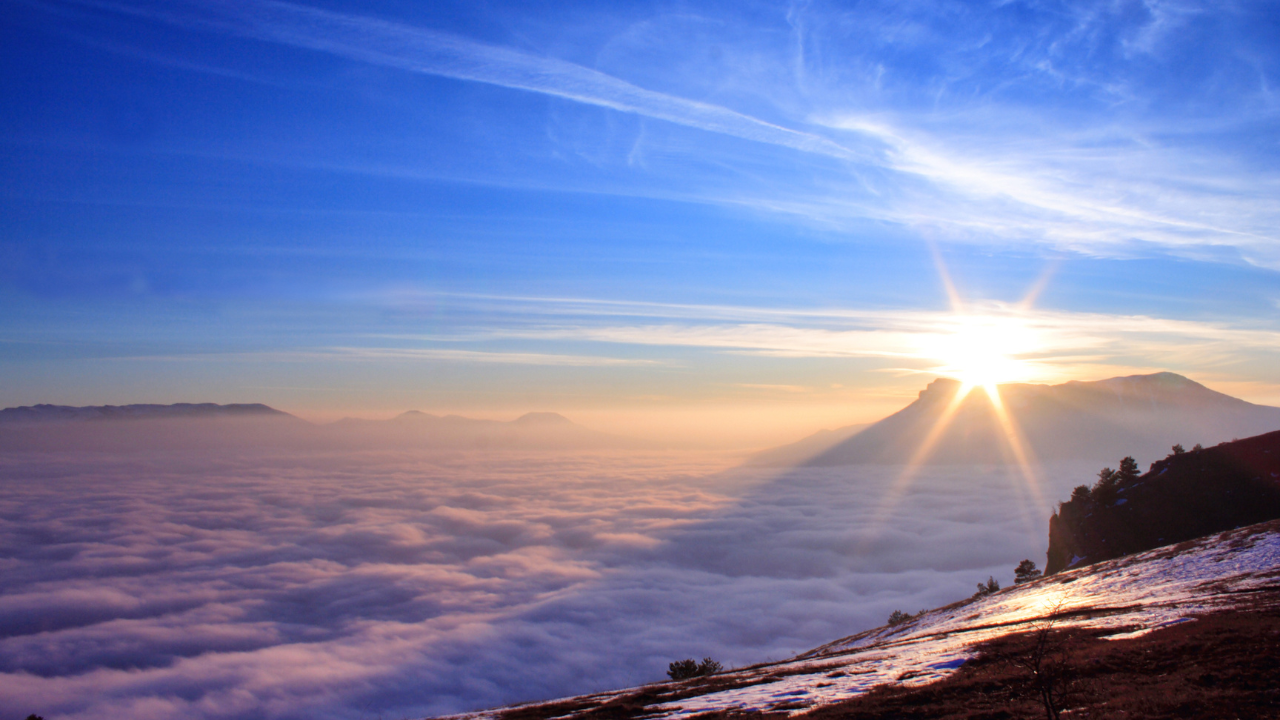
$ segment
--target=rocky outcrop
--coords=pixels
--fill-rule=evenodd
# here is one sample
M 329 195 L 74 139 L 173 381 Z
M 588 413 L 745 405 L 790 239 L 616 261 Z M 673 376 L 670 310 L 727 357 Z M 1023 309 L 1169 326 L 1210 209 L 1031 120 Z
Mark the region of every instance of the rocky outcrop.
M 1280 431 L 1211 447 L 1174 454 L 1152 464 L 1149 472 L 1106 488 L 1093 487 L 1087 494 L 1078 490 L 1050 519 L 1046 574 L 1204 536 L 1213 533 L 1280 518 Z

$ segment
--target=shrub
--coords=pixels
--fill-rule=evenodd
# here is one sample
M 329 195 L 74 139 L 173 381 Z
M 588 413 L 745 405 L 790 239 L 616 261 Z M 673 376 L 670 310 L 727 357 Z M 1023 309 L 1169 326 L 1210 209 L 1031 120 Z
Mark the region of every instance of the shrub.
M 688 659 L 670 662 L 667 675 L 673 680 L 682 680 L 698 676 L 698 664 L 694 659 Z
M 723 670 L 722 664 L 707 656 L 699 663 L 692 659 L 688 659 L 671 662 L 667 674 L 673 680 L 682 680 L 715 674 Z
M 900 625 L 924 616 L 928 611 L 922 608 L 918 613 L 914 614 L 906 613 L 900 610 L 895 610 L 889 617 L 887 624 L 890 626 L 895 626 Z
M 723 668 L 722 664 L 707 656 L 698 666 L 698 675 L 705 676 L 715 674 L 721 672 Z
M 1185 448 L 1179 443 L 1172 446 L 1171 450 L 1173 455 L 1178 455 L 1182 454 L 1186 452 Z
M 977 583 L 977 591 L 972 598 L 981 598 L 992 594 L 1000 590 L 1001 588 L 998 582 L 993 577 L 989 576 L 987 583 Z

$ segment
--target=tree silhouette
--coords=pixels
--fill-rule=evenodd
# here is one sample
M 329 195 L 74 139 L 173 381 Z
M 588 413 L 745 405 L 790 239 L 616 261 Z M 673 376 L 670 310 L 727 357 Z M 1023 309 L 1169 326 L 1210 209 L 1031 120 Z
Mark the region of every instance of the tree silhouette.
M 1117 472 L 1119 482 L 1130 482 L 1136 480 L 1140 475 L 1138 464 L 1132 456 L 1127 456 L 1121 461 L 1119 469 Z
M 670 662 L 667 674 L 673 680 L 682 680 L 698 676 L 698 663 L 691 658 L 683 660 Z
M 1091 499 L 1100 504 L 1107 504 L 1116 496 L 1116 487 L 1121 477 L 1120 472 L 1107 467 L 1101 470 L 1098 474 L 1098 479 L 1091 491 L 1090 495 Z
M 681 660 L 670 663 L 667 674 L 673 680 L 681 680 L 710 675 L 723 671 L 723 665 L 709 657 L 705 657 L 700 664 L 692 659 Z
M 1001 589 L 1000 584 L 995 580 L 993 576 L 989 576 L 987 583 L 977 583 L 977 591 L 972 598 L 981 598 L 993 594 Z
M 1029 559 L 1024 559 L 1015 569 L 1015 584 L 1019 584 L 1033 580 L 1041 576 L 1041 571 L 1037 568 L 1035 563 Z
M 723 668 L 722 664 L 709 657 L 705 657 L 698 667 L 699 675 L 703 676 L 715 674 L 721 672 Z

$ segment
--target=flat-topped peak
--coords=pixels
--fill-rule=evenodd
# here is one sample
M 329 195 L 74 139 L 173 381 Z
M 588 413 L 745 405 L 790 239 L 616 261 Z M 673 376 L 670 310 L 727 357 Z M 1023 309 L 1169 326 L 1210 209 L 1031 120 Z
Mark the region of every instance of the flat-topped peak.
M 409 410 L 398 415 L 392 419 L 399 420 L 419 420 L 438 419 L 438 416 L 417 410 Z
M 526 426 L 547 426 L 570 425 L 572 422 L 560 414 L 553 412 L 529 412 L 513 421 L 514 424 Z
M 918 398 L 924 398 L 927 396 L 949 396 L 957 392 L 962 385 L 960 381 L 947 377 L 938 377 L 932 381 L 922 390 L 918 393 Z
M 238 403 L 221 405 L 214 403 L 177 403 L 173 404 L 143 404 L 84 406 L 71 406 L 44 404 L 6 408 L 0 411 L 0 424 L 46 423 L 154 419 L 191 418 L 262 417 L 293 417 L 287 413 L 260 403 Z

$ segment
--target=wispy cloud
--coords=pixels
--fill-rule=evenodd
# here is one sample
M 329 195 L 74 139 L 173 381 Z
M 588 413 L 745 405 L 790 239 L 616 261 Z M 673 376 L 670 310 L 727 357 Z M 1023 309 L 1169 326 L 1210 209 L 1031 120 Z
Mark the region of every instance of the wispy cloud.
M 1018 359 L 1026 370 L 1025 380 L 1054 381 L 1103 378 L 1105 373 L 1157 369 L 1209 372 L 1261 359 L 1280 360 L 1280 332 L 1266 325 L 1167 318 L 1152 316 L 1042 310 L 1004 302 L 970 303 L 961 312 L 928 310 L 759 307 L 555 298 L 460 295 L 453 298 L 481 309 L 501 306 L 506 318 L 454 338 L 457 342 L 503 340 L 600 343 L 616 346 L 640 346 L 700 349 L 718 353 L 750 354 L 784 358 L 875 358 L 894 361 L 894 366 L 938 371 L 949 358 L 957 340 L 976 333 L 1000 343 L 1002 352 Z M 440 341 L 436 336 L 398 335 L 397 342 Z M 397 302 L 405 302 L 406 294 L 396 293 Z
M 342 14 L 283 2 L 230 0 L 206 6 L 175 3 L 146 8 L 114 3 L 100 3 L 104 7 L 193 28 L 218 30 L 276 43 L 328 53 L 376 65 L 535 92 L 666 121 L 698 129 L 842 159 L 855 159 L 866 155 L 824 137 L 784 127 L 716 105 L 645 89 L 588 67 L 550 57 L 529 54 L 428 29 L 361 16 Z
M 195 353 L 128 356 L 127 360 L 226 362 L 300 362 L 323 361 L 335 362 L 350 361 L 453 361 L 465 363 L 562 366 L 570 367 L 648 365 L 658 364 L 655 360 L 598 356 L 473 350 L 446 348 L 379 347 L 330 347 L 324 348 L 255 352 Z
M 360 360 L 450 360 L 468 362 L 511 364 L 578 366 L 654 365 L 655 361 L 642 359 L 519 352 L 505 352 L 431 348 L 370 348 L 346 347 L 330 349 L 326 354 L 330 357 Z
M 799 385 L 773 384 L 745 383 L 739 383 L 734 386 L 753 390 L 757 390 L 773 392 L 796 393 L 803 393 L 810 392 L 811 388 Z
M 864 47 L 836 52 L 823 33 L 850 20 L 815 8 L 794 8 L 787 18 L 796 47 L 763 51 L 774 62 L 794 67 L 787 87 L 772 70 L 715 68 L 721 85 L 750 89 L 750 94 L 718 93 L 728 103 L 745 96 L 744 108 L 770 102 L 780 120 L 769 121 L 725 106 L 643 86 L 612 74 L 547 55 L 477 41 L 434 29 L 282 2 L 235 0 L 205 5 L 185 1 L 151 6 L 85 0 L 86 4 L 188 28 L 251 38 L 391 68 L 532 92 L 842 161 L 795 178 L 784 165 L 758 174 L 752 155 L 686 143 L 649 153 L 665 140 L 638 133 L 618 162 L 641 175 L 603 184 L 550 179 L 536 172 L 477 174 L 469 180 L 495 184 L 580 190 L 736 206 L 787 215 L 841 229 L 866 220 L 896 224 L 942 239 L 983 244 L 1042 245 L 1095 255 L 1126 256 L 1161 251 L 1199 259 L 1228 260 L 1280 268 L 1279 210 L 1273 201 L 1280 184 L 1277 175 L 1205 140 L 1231 131 L 1205 123 L 1242 123 L 1239 114 L 1220 119 L 1171 117 L 1141 111 L 1122 61 L 1135 52 L 1151 57 L 1202 8 L 1150 3 L 1130 19 L 1103 5 L 1040 18 L 1038 26 L 988 26 L 1012 21 L 995 10 L 974 8 L 956 18 L 958 41 L 939 43 L 936 13 L 926 4 L 860 10 L 857 16 Z M 948 71 L 937 77 L 912 77 L 908 66 L 896 67 L 897 93 L 938 95 L 932 109 L 889 98 L 879 79 L 886 72 L 886 43 L 911 53 L 941 53 Z M 293 158 L 305 165 L 399 177 L 450 177 L 450 171 L 389 159 L 329 160 Z M 751 170 L 729 182 L 689 173 L 689 162 Z M 1042 93 L 1046 82 L 1060 86 L 1042 104 L 999 93 L 1005 86 Z M 1083 123 L 1058 119 L 1060 106 L 1087 103 Z M 989 54 L 1008 55 L 1009 69 L 992 75 Z M 658 37 L 653 46 L 678 56 L 683 50 Z M 825 63 L 848 68 L 833 75 L 814 71 Z M 671 57 L 636 57 L 661 68 Z M 739 40 L 723 36 L 719 42 L 733 48 Z
M 649 325 L 554 327 L 527 330 L 499 331 L 503 335 L 526 338 L 586 340 L 609 343 L 691 347 L 759 353 L 777 357 L 860 357 L 944 359 L 946 339 L 966 331 L 965 324 L 975 322 L 999 325 L 1018 349 L 1014 352 L 1048 371 L 1051 379 L 1068 370 L 1073 378 L 1090 371 L 1082 361 L 1087 358 L 1126 357 L 1148 363 L 1175 362 L 1185 366 L 1211 361 L 1224 361 L 1240 353 L 1253 352 L 1271 353 L 1280 346 L 1280 332 L 1245 329 L 1216 324 L 1136 316 L 1122 317 L 1087 314 L 1053 313 L 973 315 L 962 318 L 931 313 L 905 313 L 873 330 L 847 330 L 766 324 L 702 325 Z
M 1236 246 L 1260 266 L 1280 261 L 1276 246 L 1280 239 L 1274 231 L 1280 211 L 1269 199 L 1280 184 L 1275 177 L 1259 177 L 1221 157 L 1211 158 L 1136 142 L 1133 129 L 1098 129 L 1086 136 L 1010 137 L 995 143 L 987 136 L 946 138 L 891 124 L 883 120 L 848 115 L 823 122 L 827 125 L 875 137 L 890 148 L 884 155 L 888 167 L 926 180 L 940 192 L 921 197 L 905 197 L 884 210 L 859 209 L 858 214 L 869 214 L 917 225 L 949 228 L 968 234 L 1045 240 L 1062 247 L 1089 252 L 1113 252 L 1116 245 L 1133 247 L 1138 243 L 1155 243 L 1184 250 L 1211 245 Z M 801 212 L 823 212 L 821 204 L 812 202 Z

